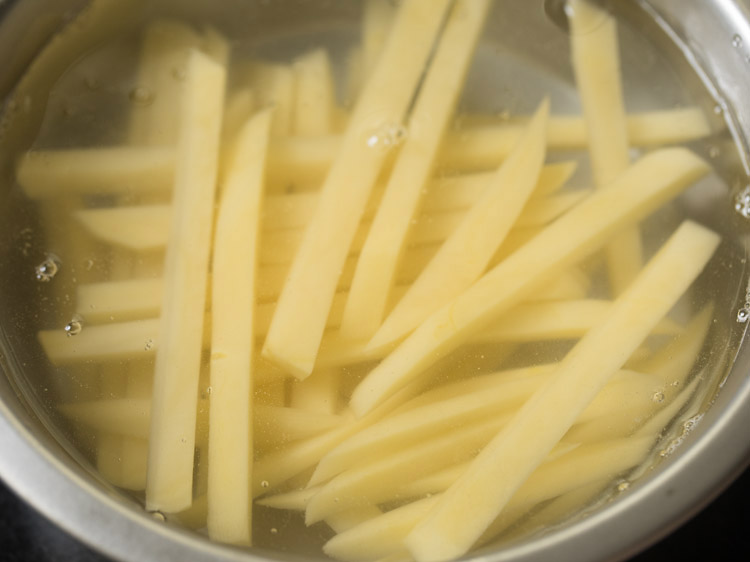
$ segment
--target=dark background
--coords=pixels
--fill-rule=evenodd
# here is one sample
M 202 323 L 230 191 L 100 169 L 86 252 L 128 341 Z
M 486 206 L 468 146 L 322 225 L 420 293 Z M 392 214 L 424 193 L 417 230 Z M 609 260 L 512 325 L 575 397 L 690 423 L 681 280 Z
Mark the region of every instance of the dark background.
M 676 560 L 737 562 L 750 560 L 750 469 L 738 480 L 702 512 L 664 540 L 632 559 L 633 562 L 659 562 Z M 21 501 L 0 481 L 0 562 L 46 562 L 50 561 L 103 562 L 107 559 L 86 548 L 49 523 Z

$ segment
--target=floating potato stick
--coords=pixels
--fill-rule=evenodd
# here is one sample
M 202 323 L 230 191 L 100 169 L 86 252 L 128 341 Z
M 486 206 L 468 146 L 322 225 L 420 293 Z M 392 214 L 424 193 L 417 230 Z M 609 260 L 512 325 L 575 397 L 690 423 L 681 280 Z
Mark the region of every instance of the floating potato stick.
M 363 246 L 352 283 L 341 326 L 342 337 L 358 340 L 368 340 L 376 331 L 383 319 L 397 268 L 406 247 L 413 220 L 417 216 L 425 186 L 429 178 L 449 120 L 455 109 L 473 53 L 484 25 L 490 4 L 487 0 L 459 0 L 454 6 L 421 87 L 409 120 L 410 133 L 399 153 L 384 194 Z
M 344 532 L 356 526 L 383 514 L 383 512 L 375 505 L 370 505 L 366 506 L 359 506 L 348 510 L 335 513 L 328 516 L 324 521 L 337 533 Z
M 362 26 L 362 62 L 364 77 L 368 77 L 374 72 L 378 58 L 382 52 L 393 24 L 397 11 L 394 3 L 387 0 L 366 0 L 363 5 Z
M 296 511 L 304 511 L 309 500 L 321 489 L 318 485 L 314 487 L 308 487 L 284 493 L 277 494 L 260 498 L 255 501 L 256 504 L 277 509 L 286 509 Z
M 570 16 L 572 60 L 588 134 L 588 145 L 594 184 L 599 188 L 607 188 L 628 166 L 630 161 L 628 134 L 623 98 L 616 21 L 605 9 L 586 0 L 573 0 L 570 4 Z M 606 250 L 610 285 L 614 295 L 621 293 L 634 278 L 643 263 L 642 248 L 639 230 L 634 226 L 617 235 L 608 245 Z
M 306 508 L 305 521 L 309 525 L 326 518 L 334 513 L 364 505 L 386 502 L 396 497 L 398 489 L 402 484 L 473 457 L 507 422 L 510 416 L 503 414 L 489 417 L 477 423 L 469 424 L 447 431 L 406 448 L 384 455 L 380 458 L 342 472 L 326 483 L 316 495 L 311 498 Z
M 509 414 L 522 405 L 524 401 L 550 379 L 553 367 L 542 369 L 527 369 L 528 375 L 520 378 L 511 373 L 501 373 L 481 377 L 497 383 L 492 386 L 483 385 L 475 390 L 428 403 L 401 413 L 397 412 L 346 440 L 322 459 L 310 481 L 311 485 L 326 481 L 335 474 L 387 457 L 393 453 L 432 439 L 453 428 L 466 426 L 499 414 Z M 653 404 L 651 397 L 660 382 L 654 377 L 633 372 L 623 371 L 618 373 L 582 414 L 576 420 L 577 424 L 604 419 L 607 415 L 631 410 L 642 405 L 644 398 Z
M 631 286 L 617 299 L 607 320 L 589 332 L 564 359 L 552 380 L 533 395 L 519 412 L 479 455 L 460 479 L 443 495 L 427 517 L 415 527 L 407 539 L 409 549 L 417 560 L 442 560 L 461 555 L 469 549 L 502 510 L 522 483 L 560 439 L 609 379 L 650 331 L 690 286 L 712 256 L 719 242 L 717 234 L 686 220 L 649 263 Z
M 350 404 L 357 415 L 362 415 L 402 386 L 419 377 L 422 370 L 453 349 L 521 299 L 531 294 L 545 279 L 589 254 L 625 225 L 632 224 L 676 195 L 691 183 L 708 172 L 707 163 L 683 148 L 672 148 L 654 152 L 642 158 L 606 190 L 598 190 L 485 275 L 451 303 L 434 314 L 367 376 L 354 391 Z M 396 337 L 381 332 L 379 341 L 374 339 L 368 346 L 374 349 L 391 345 Z
M 189 26 L 175 20 L 157 20 L 150 24 L 144 32 L 136 78 L 136 86 L 135 95 L 140 95 L 147 99 L 149 103 L 133 104 L 129 118 L 129 142 L 134 145 L 161 146 L 173 146 L 177 140 L 179 121 L 179 113 L 174 102 L 184 95 L 185 81 L 180 79 L 181 73 L 185 73 L 190 49 L 201 49 L 202 37 Z
M 282 365 L 299 379 L 307 378 L 313 368 L 338 278 L 369 196 L 389 152 L 385 143 L 396 142 L 388 136 L 397 133 L 389 129 L 400 126 L 446 11 L 451 3 L 447 1 L 406 0 L 402 3 L 392 32 L 376 67 L 356 105 L 340 150 L 326 178 L 315 213 L 290 270 L 279 300 L 271 326 L 263 347 L 264 356 Z
M 165 266 L 165 285 L 171 289 L 164 292 L 159 326 L 160 344 L 156 359 L 149 448 L 149 464 L 146 494 L 146 503 L 149 509 L 177 512 L 191 506 L 192 491 L 196 408 L 209 256 L 213 221 L 213 204 L 218 170 L 219 140 L 226 74 L 226 69 L 201 53 L 193 51 L 188 60 L 186 93 L 181 110 L 182 122 L 175 175 L 174 210 Z
M 253 452 L 253 434 L 251 430 L 254 332 L 256 318 L 255 287 L 258 264 L 258 246 L 266 154 L 271 126 L 272 112 L 267 110 L 251 118 L 239 133 L 233 152 L 233 161 L 228 163 L 221 202 L 218 213 L 213 251 L 212 273 L 210 382 L 212 387 L 209 432 L 208 457 L 207 525 L 210 537 L 225 542 L 248 545 L 251 541 L 251 493 L 249 489 Z
M 293 64 L 293 69 L 296 83 L 294 117 L 294 134 L 305 136 L 325 135 L 331 133 L 335 96 L 334 85 L 331 66 L 328 54 L 324 49 L 316 49 L 297 58 Z
M 40 199 L 68 193 L 87 193 L 112 194 L 163 191 L 168 189 L 174 177 L 175 150 L 171 148 L 155 147 L 146 148 L 132 147 L 78 149 L 49 151 L 33 151 L 25 153 L 19 160 L 16 173 L 18 182 L 24 189 L 27 196 L 33 199 Z
M 457 296 L 481 276 L 518 217 L 536 184 L 545 157 L 545 132 L 550 101 L 546 100 L 541 103 L 526 132 L 508 158 L 498 169 L 491 182 L 465 215 L 459 225 L 447 238 L 431 261 L 384 321 L 380 330 L 361 335 L 369 336 L 374 333 L 374 340 L 378 340 L 381 330 L 393 340 L 399 339 L 410 332 L 432 313 Z M 379 327 L 381 318 L 379 313 L 376 319 Z M 367 315 L 367 311 L 361 310 L 362 315 Z
M 117 435 L 136 437 L 144 440 L 148 438 L 150 419 L 151 399 L 120 398 L 68 404 L 62 404 L 57 408 L 66 416 L 72 418 L 79 422 L 93 427 L 98 430 Z

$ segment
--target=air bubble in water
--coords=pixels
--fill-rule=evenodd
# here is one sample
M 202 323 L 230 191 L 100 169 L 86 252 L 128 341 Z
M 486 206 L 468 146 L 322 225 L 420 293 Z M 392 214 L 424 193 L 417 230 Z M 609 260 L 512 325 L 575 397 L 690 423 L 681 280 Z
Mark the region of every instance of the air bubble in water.
M 404 142 L 408 135 L 407 129 L 402 124 L 385 124 L 367 135 L 366 142 L 368 147 L 388 150 L 397 146 Z
M 153 340 L 150 338 L 146 340 L 144 348 L 145 351 L 150 351 L 153 347 Z
M 624 482 L 620 482 L 617 486 L 617 491 L 619 492 L 623 492 L 627 490 L 630 486 L 630 483 L 627 481 L 622 481 Z
M 146 88 L 142 87 L 136 87 L 130 91 L 129 95 L 129 99 L 134 103 L 138 105 L 145 106 L 150 105 L 153 101 L 154 97 L 152 92 Z
M 206 394 L 210 396 L 212 393 L 212 386 L 208 386 L 206 389 Z
M 741 47 L 743 43 L 743 40 L 741 36 L 737 34 L 735 34 L 732 39 L 732 45 L 737 48 Z
M 49 282 L 55 277 L 59 270 L 61 261 L 56 256 L 49 254 L 43 262 L 36 266 L 35 271 L 36 279 L 41 282 Z
M 270 485 L 268 481 L 266 480 L 264 480 L 260 482 L 262 488 L 268 488 Z
M 83 323 L 81 317 L 75 317 L 63 328 L 69 338 L 70 337 L 80 334 L 83 328 Z
M 750 317 L 750 310 L 747 308 L 743 307 L 738 311 L 737 316 L 737 322 L 742 323 L 746 323 Z
M 274 527 L 275 528 L 271 528 L 270 531 L 271 534 L 276 534 L 278 533 L 278 529 Z
M 736 211 L 744 217 L 746 218 L 750 218 L 750 184 L 741 191 L 735 196 L 734 205 Z
M 165 522 L 166 520 L 166 515 L 162 512 L 158 510 L 152 510 L 154 511 L 149 511 L 149 514 L 156 520 L 161 522 Z
M 652 395 L 652 401 L 657 403 L 661 403 L 665 398 L 664 392 L 658 391 Z

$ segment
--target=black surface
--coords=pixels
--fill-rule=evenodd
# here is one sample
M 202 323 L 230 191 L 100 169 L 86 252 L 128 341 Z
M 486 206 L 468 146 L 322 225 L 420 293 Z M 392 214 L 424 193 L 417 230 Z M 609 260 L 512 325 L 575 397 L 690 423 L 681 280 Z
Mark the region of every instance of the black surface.
M 633 558 L 631 562 L 708 561 L 737 562 L 750 560 L 750 469 L 743 476 L 702 512 L 668 537 L 643 553 Z M 51 561 L 106 562 L 105 558 L 85 547 L 49 523 L 15 496 L 0 481 L 0 562 L 46 562 Z

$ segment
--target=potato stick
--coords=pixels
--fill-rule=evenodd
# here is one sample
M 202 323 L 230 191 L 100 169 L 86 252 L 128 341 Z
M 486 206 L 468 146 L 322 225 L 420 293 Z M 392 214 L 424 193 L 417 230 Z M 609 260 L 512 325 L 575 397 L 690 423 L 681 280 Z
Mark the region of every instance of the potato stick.
M 553 196 L 531 200 L 520 214 L 514 224 L 514 228 L 531 228 L 546 225 L 559 217 L 581 201 L 590 194 L 589 190 L 580 189 L 574 191 L 563 193 Z
M 167 148 L 112 147 L 103 149 L 79 149 L 29 152 L 19 159 L 18 180 L 27 195 L 34 199 L 45 198 L 62 191 L 89 193 L 140 191 L 167 191 L 171 189 L 174 163 L 174 152 Z M 270 149 L 267 174 L 269 183 L 284 184 L 322 180 L 339 150 L 342 138 L 336 134 L 314 138 L 296 137 L 275 138 Z M 507 155 L 524 130 L 522 125 L 501 125 L 493 127 L 473 127 L 464 131 L 449 133 L 438 161 L 448 168 L 458 171 L 490 170 L 496 168 Z M 705 136 L 701 130 L 685 132 L 685 139 L 680 136 L 682 127 L 693 121 L 700 122 L 701 109 L 690 108 L 631 114 L 628 118 L 631 146 L 651 146 L 650 135 L 638 136 L 647 129 L 644 124 L 653 119 L 671 126 L 658 136 L 672 138 L 671 142 L 682 142 Z M 567 133 L 548 138 L 549 150 L 572 150 L 585 148 L 587 140 Z M 559 117 L 563 123 L 576 121 L 576 128 L 583 125 L 582 117 Z M 550 116 L 549 131 L 555 130 L 558 117 Z M 562 139 L 571 139 L 571 143 L 563 143 Z
M 158 316 L 161 308 L 162 291 L 163 283 L 161 278 L 148 278 L 144 279 L 131 279 L 123 281 L 111 281 L 79 285 L 76 288 L 76 310 L 86 321 L 99 322 L 111 320 L 120 322 L 145 318 L 152 318 Z
M 382 341 L 382 332 L 392 339 L 400 339 L 410 332 L 432 313 L 457 296 L 481 276 L 496 251 L 510 230 L 534 188 L 545 157 L 545 130 L 549 107 L 549 100 L 543 100 L 527 131 L 506 161 L 498 169 L 487 188 L 466 214 L 459 225 L 442 245 L 435 256 L 380 326 L 381 316 L 376 317 L 377 323 L 371 332 L 358 336 L 373 336 L 373 340 Z M 367 311 L 361 310 L 359 316 L 366 315 Z
M 343 337 L 358 340 L 370 339 L 382 322 L 398 264 L 403 255 L 414 218 L 418 215 L 423 193 L 450 118 L 454 112 L 475 47 L 483 28 L 490 5 L 489 0 L 459 0 L 455 4 L 422 85 L 409 120 L 409 136 L 400 151 L 381 202 L 364 243 L 342 319 L 341 332 Z
M 343 103 L 345 107 L 351 107 L 357 99 L 365 80 L 364 61 L 363 49 L 358 45 L 354 45 L 347 53 L 345 62 Z M 348 122 L 348 118 L 342 119 L 345 114 L 344 110 L 335 112 L 334 119 L 335 125 L 334 129 L 345 130 L 345 126 L 340 126 Z
M 530 303 L 518 306 L 504 315 L 496 322 L 471 340 L 480 342 L 511 341 L 517 342 L 561 339 L 581 337 L 591 328 L 597 325 L 607 317 L 613 305 L 610 301 L 588 299 L 571 301 L 564 300 L 560 301 Z M 666 317 L 655 326 L 653 333 L 672 335 L 681 333 L 681 326 Z
M 256 504 L 277 509 L 283 509 L 295 511 L 303 511 L 311 498 L 320 491 L 320 486 L 315 487 L 309 487 L 260 498 L 255 501 Z
M 351 435 L 376 422 L 388 413 L 414 396 L 421 389 L 417 384 L 406 387 L 387 401 L 367 415 L 332 430 L 322 435 L 293 443 L 284 449 L 267 455 L 256 462 L 254 468 L 253 488 L 254 496 L 273 491 L 290 478 L 314 466 L 329 451 Z
M 324 519 L 333 513 L 361 505 L 376 504 L 392 499 L 402 484 L 429 473 L 471 458 L 506 424 L 510 416 L 497 414 L 477 423 L 446 431 L 425 441 L 395 452 L 383 455 L 378 459 L 352 468 L 340 473 L 323 486 L 319 493 L 312 497 L 307 506 L 305 520 L 308 525 Z
M 193 51 L 188 61 L 186 94 L 182 108 L 182 128 L 178 145 L 178 163 L 175 174 L 174 211 L 165 265 L 165 285 L 171 289 L 164 292 L 159 326 L 160 344 L 155 367 L 146 503 L 148 508 L 176 512 L 188 508 L 192 500 L 193 463 L 195 435 L 195 408 L 199 371 L 213 215 L 213 202 L 217 177 L 219 140 L 226 70 L 205 55 Z
M 629 165 L 629 140 L 623 99 L 616 20 L 605 9 L 586 0 L 573 0 L 570 5 L 571 55 L 588 134 L 588 146 L 593 178 L 597 188 L 604 188 L 613 182 Z M 639 230 L 635 226 L 617 235 L 608 245 L 606 251 L 610 285 L 614 295 L 621 293 L 633 279 L 643 264 L 642 247 Z
M 339 411 L 340 393 L 339 379 L 341 375 L 338 368 L 325 368 L 314 372 L 304 381 L 297 381 L 291 388 L 290 406 L 307 411 L 328 414 L 334 414 Z
M 327 51 L 323 49 L 316 49 L 305 54 L 296 59 L 293 64 L 296 86 L 293 130 L 295 134 L 305 136 L 325 135 L 332 132 L 332 114 L 335 103 L 335 93 L 331 66 Z
M 175 152 L 172 148 L 155 147 L 151 148 L 127 147 L 109 148 L 33 151 L 25 153 L 19 160 L 17 168 L 17 180 L 28 197 L 35 199 L 47 198 L 58 194 L 75 193 L 87 193 L 110 194 L 147 192 L 168 189 L 174 176 Z
M 687 404 L 695 402 L 696 393 L 700 380 L 696 378 L 686 385 L 676 397 L 664 407 L 654 413 L 652 417 L 644 421 L 638 429 L 633 434 L 637 436 L 657 432 L 663 439 L 669 425 L 683 409 Z M 698 411 L 690 412 L 691 415 Z
M 146 487 L 147 471 L 148 449 L 148 441 L 145 439 L 141 439 L 130 437 L 123 437 L 121 442 L 120 459 L 120 464 L 122 468 L 122 476 L 121 480 L 117 486 L 128 490 L 137 491 L 143 491 Z
M 396 5 L 388 0 L 366 0 L 363 7 L 362 22 L 362 69 L 364 77 L 369 77 L 374 71 L 378 59 L 383 49 L 396 16 Z
M 421 518 L 425 516 L 438 500 L 439 496 L 434 496 L 407 504 L 387 512 L 380 516 L 367 521 L 347 531 L 337 534 L 324 545 L 323 550 L 328 556 L 340 560 L 356 562 L 366 562 L 399 553 L 403 550 L 403 540 Z
M 294 121 L 295 89 L 296 88 L 294 71 L 290 65 L 256 62 L 248 65 L 247 72 L 250 82 L 257 97 L 258 107 L 273 107 L 272 134 L 277 137 L 291 134 Z M 273 150 L 268 150 L 270 155 Z
M 487 375 L 479 378 L 491 382 L 497 380 L 495 386 L 488 388 L 484 385 L 475 390 L 427 403 L 399 414 L 394 414 L 351 437 L 333 450 L 321 460 L 310 481 L 311 485 L 326 481 L 332 476 L 350 467 L 357 466 L 386 457 L 388 451 L 399 451 L 432 438 L 451 428 L 462 427 L 502 412 L 510 412 L 517 408 L 537 390 L 551 378 L 551 369 L 531 371 L 526 377 L 514 377 L 505 372 L 498 376 Z M 614 378 L 577 419 L 577 424 L 641 405 L 644 397 L 651 404 L 651 396 L 659 386 L 659 381 L 652 376 L 623 371 Z
M 228 164 L 217 220 L 214 243 L 212 270 L 210 383 L 212 387 L 209 432 L 208 461 L 208 531 L 211 539 L 238 544 L 249 544 L 251 540 L 251 493 L 249 489 L 253 451 L 253 434 L 250 423 L 251 413 L 254 324 L 256 319 L 255 298 L 255 285 L 258 263 L 258 244 L 264 180 L 265 159 L 271 127 L 272 111 L 266 110 L 247 121 L 237 138 L 233 161 Z
M 438 177 L 429 184 L 428 191 L 425 197 L 422 211 L 426 214 L 470 207 L 480 196 L 485 189 L 493 175 L 492 171 L 475 173 Z M 541 170 L 533 197 L 551 195 L 564 186 L 576 170 L 577 164 L 574 160 L 557 163 L 547 164 Z
M 654 445 L 656 438 L 654 433 L 642 436 L 609 440 L 605 442 L 584 445 L 559 458 L 544 464 L 531 474 L 526 482 L 518 489 L 509 502 L 507 511 L 494 520 L 480 539 L 482 543 L 496 535 L 533 506 L 562 494 L 605 479 L 611 481 L 614 477 L 635 466 L 646 458 L 648 452 Z
M 657 151 L 643 157 L 606 190 L 598 190 L 485 275 L 465 292 L 432 316 L 367 376 L 354 391 L 350 405 L 358 415 L 362 415 L 399 388 L 418 377 L 422 370 L 457 346 L 520 300 L 539 288 L 539 283 L 592 252 L 621 228 L 638 220 L 676 195 L 688 185 L 708 171 L 707 163 L 682 147 Z M 380 341 L 371 341 L 372 349 L 390 344 L 394 338 L 384 333 Z
M 713 132 L 705 114 L 700 107 L 687 106 L 687 107 L 629 113 L 626 117 L 627 135 L 633 146 L 644 147 L 656 147 L 665 145 L 685 143 L 709 136 Z M 547 132 L 549 145 L 558 150 L 576 150 L 585 147 L 588 141 L 587 127 L 584 118 L 578 115 L 558 115 L 551 116 Z M 478 127 L 506 127 L 516 130 L 518 135 L 529 120 L 530 116 L 517 116 L 499 123 L 497 115 L 478 115 L 464 114 L 459 117 L 461 127 L 467 129 Z
M 552 380 L 533 395 L 515 417 L 475 459 L 469 469 L 442 497 L 430 514 L 410 533 L 406 543 L 417 560 L 435 560 L 463 555 L 501 511 L 518 488 L 569 428 L 580 414 L 653 327 L 669 310 L 703 269 L 719 244 L 719 236 L 687 220 L 658 252 L 635 281 L 615 303 L 607 320 L 589 332 L 564 359 Z M 527 445 L 533 440 L 533 448 Z
M 39 331 L 38 337 L 49 360 L 56 364 L 66 364 L 97 360 L 113 361 L 123 359 L 136 359 L 148 357 L 159 348 L 158 315 L 161 302 L 156 302 L 161 290 L 160 284 L 156 294 L 144 295 L 137 291 L 140 287 L 153 288 L 155 283 L 138 281 L 101 285 L 116 288 L 106 298 L 113 301 L 135 293 L 134 300 L 117 311 L 111 306 L 98 305 L 97 311 L 118 314 L 117 322 L 91 326 L 73 339 L 60 329 Z M 543 300 L 519 304 L 498 320 L 488 325 L 487 329 L 471 336 L 469 342 L 480 343 L 517 342 L 575 338 L 580 337 L 608 313 L 610 304 L 606 301 L 584 300 Z M 369 352 L 363 348 L 351 347 L 348 351 L 339 347 L 340 342 L 332 342 L 330 336 L 325 342 L 321 365 L 333 365 L 348 361 L 383 357 L 383 350 Z M 262 338 L 266 333 L 275 307 L 274 303 L 259 304 L 256 313 L 256 338 Z M 346 292 L 335 295 L 326 328 L 333 329 L 339 327 L 346 296 Z M 659 335 L 679 333 L 680 327 L 667 318 L 657 324 L 653 333 Z M 398 286 L 395 291 L 396 295 L 402 294 L 406 286 Z M 145 320 L 120 321 L 131 317 Z M 120 286 L 128 287 L 127 291 L 118 290 Z M 101 315 L 94 314 L 92 318 L 101 319 Z M 204 337 L 204 347 L 209 343 Z M 84 295 L 88 292 L 83 285 Z
M 201 37 L 190 27 L 180 22 L 172 20 L 157 20 L 147 26 L 143 37 L 135 84 L 137 91 L 149 99 L 149 103 L 132 105 L 129 119 L 129 142 L 136 145 L 159 146 L 174 145 L 177 140 L 179 117 L 175 100 L 184 95 L 184 81 L 180 78 L 186 67 L 189 49 L 201 49 Z
M 407 0 L 401 5 L 393 30 L 375 69 L 357 103 L 340 150 L 323 185 L 316 211 L 289 272 L 262 353 L 286 368 L 299 379 L 307 378 L 313 368 L 333 295 L 353 237 L 372 188 L 389 153 L 386 146 L 377 146 L 386 141 L 381 136 L 390 134 L 384 128 L 400 126 L 446 11 L 451 3 L 446 0 Z
M 368 505 L 364 506 L 359 506 L 352 509 L 331 514 L 324 521 L 337 533 L 344 532 L 356 526 L 383 514 L 383 513 L 376 505 Z
M 246 88 L 230 93 L 225 104 L 221 131 L 222 150 L 220 154 L 220 177 L 223 179 L 231 162 L 234 161 L 238 135 L 242 128 L 253 115 L 256 105 L 256 99 L 253 90 Z M 218 187 L 220 197 L 225 182 L 220 181 Z M 169 211 L 167 211 L 165 220 L 169 220 Z
M 141 439 L 147 439 L 149 431 L 151 399 L 114 398 L 77 403 L 61 404 L 58 408 L 65 416 L 74 419 L 79 423 L 94 427 L 98 430 L 114 435 L 135 437 Z

